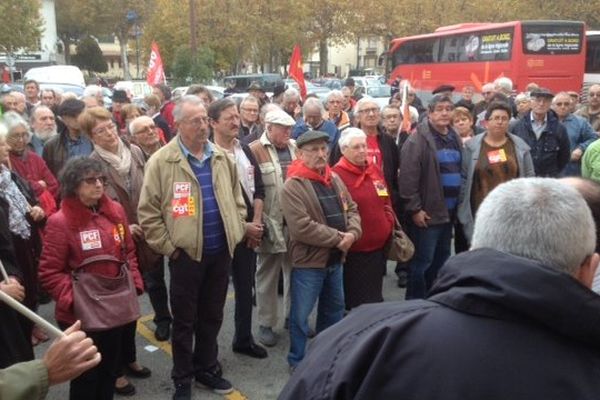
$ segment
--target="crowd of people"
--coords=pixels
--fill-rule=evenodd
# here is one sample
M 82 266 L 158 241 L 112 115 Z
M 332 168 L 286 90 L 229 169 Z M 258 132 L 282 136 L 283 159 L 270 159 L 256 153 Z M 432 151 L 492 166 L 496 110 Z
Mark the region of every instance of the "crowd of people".
M 224 307 L 230 278 L 235 291 L 233 352 L 258 359 L 269 358 L 268 348 L 277 346 L 282 333 L 290 336 L 288 360 L 292 381 L 283 398 L 303 398 L 322 389 L 306 382 L 320 369 L 296 371 L 306 356 L 307 341 L 316 336 L 325 351 L 309 359 L 324 369 L 334 348 L 344 345 L 334 333 L 320 334 L 334 324 L 352 330 L 363 326 L 353 310 L 364 304 L 384 302 L 382 285 L 397 222 L 415 245 L 413 258 L 395 265 L 398 287 L 406 287 L 406 300 L 430 298 L 452 309 L 452 296 L 445 294 L 458 282 L 468 284 L 462 265 L 478 266 L 488 258 L 501 265 L 511 260 L 490 250 L 472 251 L 448 261 L 451 254 L 486 248 L 559 266 L 571 274 L 583 264 L 538 257 L 518 248 L 544 246 L 532 240 L 505 244 L 491 240 L 501 229 L 522 231 L 543 240 L 519 224 L 537 225 L 540 221 L 520 216 L 510 192 L 491 201 L 500 186 L 522 192 L 523 204 L 535 208 L 555 197 L 554 179 L 524 180 L 516 178 L 586 177 L 586 188 L 600 178 L 600 85 L 590 86 L 585 106 L 574 92 L 554 93 L 533 83 L 515 96 L 510 79 L 504 77 L 482 86 L 481 101 L 475 102 L 475 88 L 465 87 L 459 95 L 451 85 L 440 85 L 425 103 L 413 88 L 396 85 L 388 105 L 381 108 L 374 99 L 360 94 L 350 78 L 343 89 L 330 91 L 325 101 L 310 93 L 304 100 L 294 88 L 279 87 L 270 100 L 259 84 L 252 84 L 249 96 L 237 101 L 226 97 L 217 101 L 206 87 L 193 84 L 180 99 L 173 99 L 169 86 L 157 84 L 141 105 L 133 104 L 127 91 L 115 90 L 110 108 L 104 107 L 101 89 L 90 85 L 81 98 L 40 89 L 36 81 L 25 81 L 25 95 L 12 91 L 1 98 L 3 113 L 0 128 L 0 177 L 1 259 L 11 277 L 0 283 L 0 289 L 35 312 L 40 304 L 54 301 L 56 324 L 68 333 L 49 349 L 47 359 L 55 360 L 56 348 L 79 346 L 83 351 L 72 358 L 73 369 L 59 378 L 37 379 L 54 374 L 55 362 L 33 363 L 33 346 L 48 339 L 48 333 L 0 303 L 0 360 L 0 387 L 3 373 L 29 371 L 37 393 L 47 391 L 47 385 L 70 379 L 69 399 L 112 399 L 115 394 L 133 396 L 137 390 L 128 377 L 147 378 L 153 373 L 136 359 L 136 322 L 140 315 L 137 297 L 146 292 L 154 309 L 155 339 L 173 342 L 173 400 L 191 399 L 193 381 L 224 395 L 234 390 L 219 361 L 217 340 L 224 317 Z M 356 371 L 348 369 L 328 390 L 355 387 Z M 589 265 L 578 279 L 587 285 L 596 260 L 586 247 L 579 256 Z M 107 290 L 108 281 L 114 294 L 94 303 L 85 300 L 90 290 Z M 362 398 L 372 398 L 374 381 L 365 380 Z M 384 320 L 392 308 L 384 308 L 370 317 Z M 309 316 L 316 306 L 316 326 L 310 326 Z M 495 318 L 502 314 L 499 306 L 488 314 Z M 255 306 L 258 330 L 251 330 Z M 410 126 L 403 125 L 403 113 L 409 113 Z M 411 312 L 426 313 L 422 304 Z M 424 324 L 438 331 L 444 327 Z M 529 199 L 528 192 L 541 193 Z

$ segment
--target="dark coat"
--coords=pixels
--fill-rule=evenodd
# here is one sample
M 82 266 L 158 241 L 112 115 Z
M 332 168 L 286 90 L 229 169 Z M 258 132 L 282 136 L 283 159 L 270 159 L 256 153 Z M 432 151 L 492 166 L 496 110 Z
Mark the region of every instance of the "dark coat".
M 425 210 L 431 218 L 428 225 L 435 225 L 450 222 L 450 216 L 445 201 L 439 165 L 437 158 L 437 148 L 427 119 L 417 127 L 416 132 L 410 135 L 402 147 L 400 171 L 399 176 L 400 188 L 399 195 L 405 212 L 410 216 L 421 210 Z
M 240 144 L 244 153 L 254 168 L 254 179 L 255 191 L 253 199 L 249 199 L 244 189 L 241 190 L 247 210 L 247 216 L 246 221 L 251 222 L 254 217 L 254 211 L 253 202 L 255 199 L 259 199 L 264 200 L 265 196 L 265 190 L 261 172 L 259 164 L 254 155 L 247 144 L 241 143 Z
M 530 147 L 535 170 L 536 176 L 547 177 L 557 177 L 570 160 L 570 142 L 566 129 L 559 121 L 557 115 L 552 111 L 548 111 L 547 124 L 539 140 L 537 140 L 531 124 L 531 112 L 528 113 L 511 127 L 511 133 L 515 134 L 525 141 Z
M 488 249 L 480 249 L 458 255 L 450 259 L 441 270 L 427 301 L 421 300 L 362 306 L 333 327 L 319 334 L 278 399 L 347 399 L 362 400 L 380 399 L 459 400 L 597 399 L 600 389 L 598 374 L 600 367 L 600 297 L 567 274 L 548 268 L 537 262 Z
M 378 135 L 377 137 L 380 150 L 382 154 L 383 162 L 383 174 L 388 188 L 391 188 L 392 195 L 391 199 L 395 211 L 399 214 L 400 208 L 400 202 L 398 182 L 399 156 L 399 151 L 394 138 L 384 132 L 382 128 L 378 127 Z M 342 154 L 338 143 L 337 142 L 329 157 L 329 165 L 334 166 L 340 159 Z

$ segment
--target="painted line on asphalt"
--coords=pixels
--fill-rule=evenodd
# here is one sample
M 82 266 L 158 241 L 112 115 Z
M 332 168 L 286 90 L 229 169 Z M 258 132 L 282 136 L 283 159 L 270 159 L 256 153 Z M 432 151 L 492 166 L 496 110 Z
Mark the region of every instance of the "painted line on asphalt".
M 145 325 L 154 318 L 154 314 L 149 314 L 138 319 L 137 324 L 137 332 L 147 340 L 148 342 L 157 347 L 172 357 L 172 347 L 169 341 L 162 341 L 164 342 L 157 341 L 152 330 Z M 246 396 L 239 391 L 234 388 L 233 392 L 223 396 L 228 400 L 249 400 Z M 233 298 L 233 294 L 228 294 L 228 299 Z

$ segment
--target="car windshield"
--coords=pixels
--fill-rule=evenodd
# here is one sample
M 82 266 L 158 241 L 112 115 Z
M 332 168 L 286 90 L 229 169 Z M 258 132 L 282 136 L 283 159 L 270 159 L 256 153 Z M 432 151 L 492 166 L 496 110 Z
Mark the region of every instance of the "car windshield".
M 390 97 L 390 86 L 388 85 L 382 85 L 378 86 L 373 86 L 367 87 L 367 95 L 373 97 Z

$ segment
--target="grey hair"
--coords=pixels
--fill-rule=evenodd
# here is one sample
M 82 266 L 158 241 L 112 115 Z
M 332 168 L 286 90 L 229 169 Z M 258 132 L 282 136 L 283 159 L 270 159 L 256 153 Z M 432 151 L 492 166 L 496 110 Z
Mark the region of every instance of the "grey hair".
M 183 115 L 183 106 L 187 104 L 204 107 L 204 103 L 202 101 L 198 96 L 194 95 L 183 95 L 176 104 L 173 110 L 173 117 L 175 122 L 181 122 Z
M 548 267 L 573 275 L 587 256 L 594 253 L 596 242 L 595 226 L 590 209 L 576 189 L 555 179 L 547 178 L 520 178 L 501 184 L 486 197 L 477 211 L 472 242 L 472 249 L 489 248 L 538 261 Z
M 26 95 L 18 91 L 11 91 L 9 94 L 16 98 L 16 99 L 24 102 L 25 101 L 26 101 Z
M 282 99 L 283 102 L 289 101 L 290 99 L 295 98 L 299 99 L 300 97 L 300 93 L 294 88 L 289 88 L 284 91 Z
M 252 96 L 249 95 L 249 96 L 244 97 L 241 101 L 239 105 L 240 107 L 247 103 L 252 103 L 256 105 L 260 105 L 259 101 L 256 97 Z
M 2 140 L 6 141 L 6 137 L 8 133 L 8 130 L 5 124 L 1 121 L 0 122 L 0 140 Z
M 137 124 L 143 121 L 149 120 L 152 121 L 154 120 L 150 117 L 145 115 L 140 115 L 142 116 L 137 117 L 130 121 L 130 123 L 128 125 L 128 130 L 129 134 L 133 135 L 134 133 L 134 129 Z
M 571 97 L 568 92 L 564 91 L 560 91 L 562 92 L 559 92 L 554 96 L 552 100 L 552 104 L 555 104 L 557 100 L 557 98 L 561 96 L 563 97 L 567 97 L 569 100 L 570 103 L 572 101 Z
M 264 122 L 267 113 L 274 110 L 282 110 L 280 106 L 274 103 L 268 103 L 263 106 L 262 107 L 260 111 L 260 120 Z
M 513 83 L 511 79 L 507 77 L 499 77 L 494 81 L 494 85 L 500 88 L 505 91 L 510 92 L 513 90 Z
M 333 90 L 327 95 L 326 100 L 326 102 L 328 102 L 334 97 L 338 97 L 342 99 L 344 98 L 344 96 L 341 90 Z
M 371 97 L 367 97 L 365 96 L 358 100 L 354 108 L 354 112 L 359 112 L 361 107 L 365 104 L 368 103 L 375 104 L 379 109 L 379 106 L 375 100 Z
M 32 109 L 30 115 L 30 123 L 32 123 L 34 122 L 38 111 L 41 110 L 46 110 L 52 112 L 52 111 L 49 107 L 42 104 L 39 104 Z
M 349 146 L 352 140 L 356 138 L 364 138 L 366 141 L 366 134 L 361 129 L 354 127 L 349 127 L 340 132 L 340 137 L 338 141 L 338 144 L 341 150 L 342 150 Z
M 325 110 L 323 105 L 320 99 L 312 97 L 308 97 L 304 103 L 303 108 L 302 106 L 303 113 L 306 113 L 306 110 L 311 107 L 318 107 L 322 115 L 324 114 Z
M 531 99 L 528 92 L 520 92 L 515 98 L 515 103 L 517 103 L 523 101 L 530 101 Z
M 31 134 L 30 127 L 28 123 L 22 116 L 15 112 L 9 111 L 11 112 L 7 112 L 3 115 L 4 123 L 7 129 L 7 135 L 16 127 L 21 126 L 25 128 L 29 134 L 29 138 L 31 138 Z
M 103 96 L 103 92 L 102 89 L 103 88 L 98 85 L 89 85 L 84 89 L 82 97 L 89 97 L 93 96 L 94 97 L 99 96 Z
M 482 92 L 489 91 L 495 91 L 495 85 L 492 83 L 487 83 L 482 86 Z

